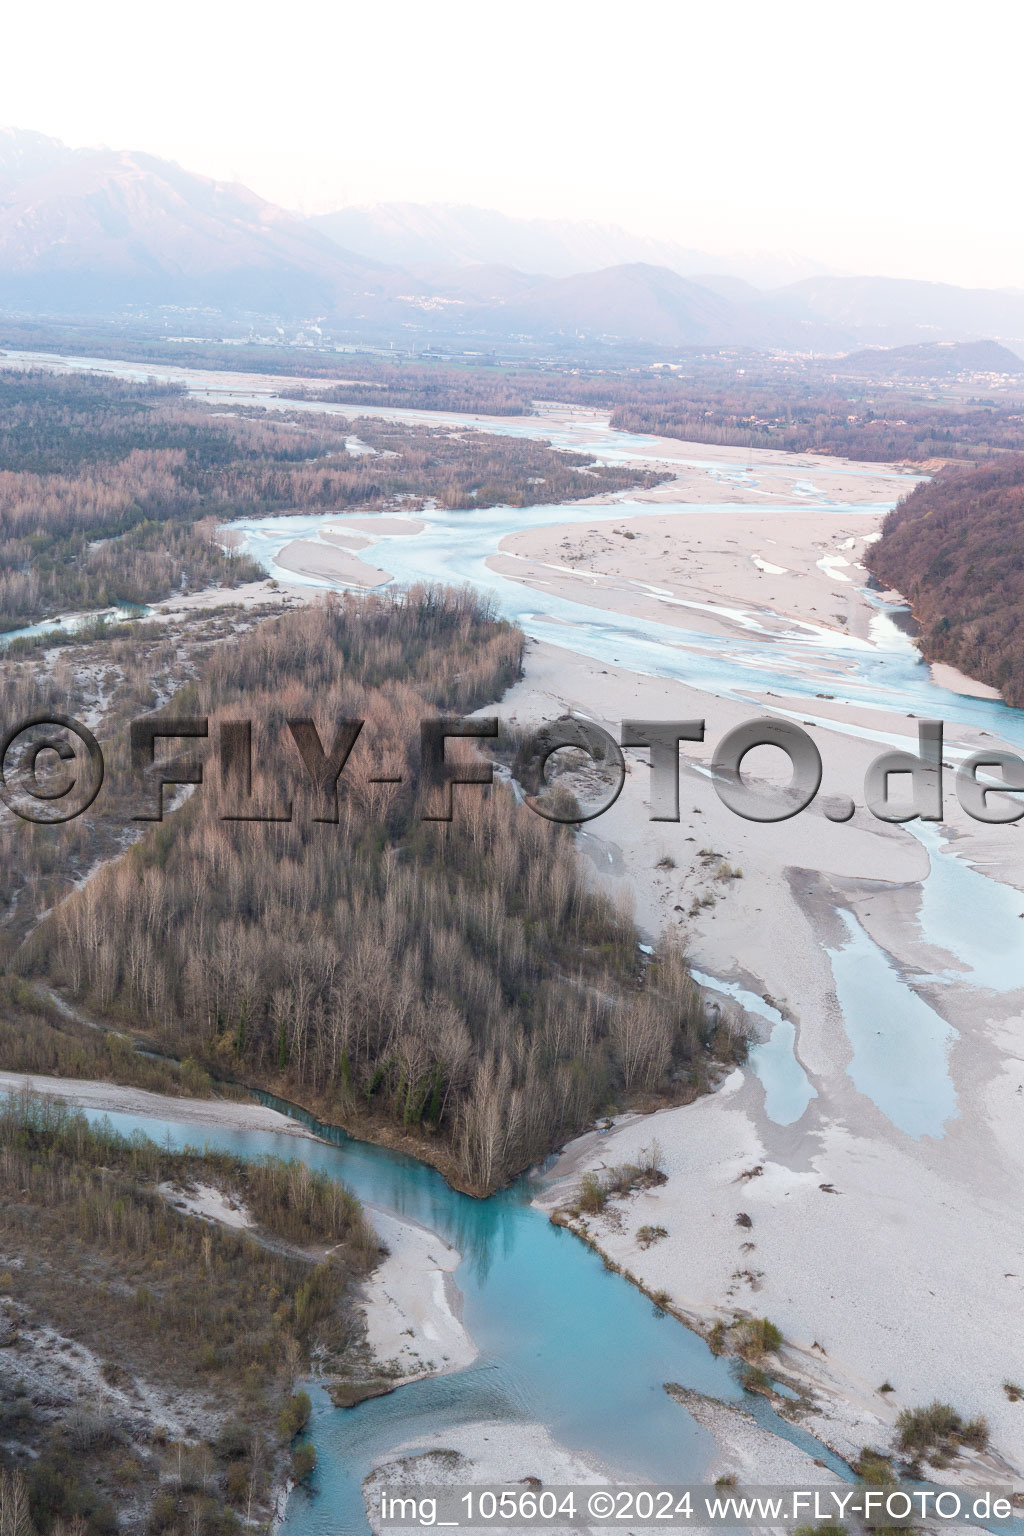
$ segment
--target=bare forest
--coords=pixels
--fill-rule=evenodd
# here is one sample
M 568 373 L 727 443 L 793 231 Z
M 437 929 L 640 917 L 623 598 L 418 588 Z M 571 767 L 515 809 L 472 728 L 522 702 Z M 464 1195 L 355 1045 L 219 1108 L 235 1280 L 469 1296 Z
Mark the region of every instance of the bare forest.
M 342 416 L 311 418 L 309 413 L 219 412 L 192 404 L 176 389 L 104 379 L 19 371 L 0 373 L 0 623 L 7 630 L 65 611 L 152 604 L 178 592 L 258 580 L 261 570 L 248 559 L 223 552 L 214 538 L 217 522 L 239 516 L 305 510 L 417 508 L 430 499 L 449 509 L 576 499 L 637 483 L 637 472 L 594 464 L 587 456 L 554 451 L 540 443 L 431 426 L 406 426 L 382 421 L 360 422 L 361 451 L 353 457 L 346 448 L 352 429 Z M 654 484 L 661 476 L 647 472 L 638 479 Z
M 173 387 L 0 370 L 0 621 L 8 632 L 60 612 L 152 605 L 199 587 L 224 587 L 220 608 L 96 619 L 80 629 L 14 639 L 0 654 L 0 705 L 6 724 L 54 709 L 89 725 L 103 745 L 107 778 L 89 811 L 63 825 L 33 825 L 0 806 L 0 1069 L 210 1098 L 273 1089 L 360 1136 L 408 1148 L 472 1194 L 490 1193 L 605 1111 L 683 1101 L 704 1091 L 746 1047 L 726 1021 L 710 1021 L 681 951 L 667 944 L 644 957 L 631 917 L 591 890 L 570 829 L 538 818 L 505 783 L 513 742 L 448 742 L 447 758 L 481 769 L 492 746 L 500 777 L 452 789 L 452 820 L 436 820 L 446 791 L 423 766 L 421 723 L 486 710 L 520 675 L 524 636 L 467 593 L 425 588 L 302 604 L 266 585 L 260 603 L 232 604 L 230 589 L 263 573 L 219 547 L 215 529 L 232 516 L 310 509 L 451 507 L 558 501 L 636 485 L 638 474 L 531 442 L 439 427 L 360 421 L 357 453 L 344 415 L 202 409 Z M 351 1285 L 379 1260 L 377 1243 L 348 1191 L 298 1164 L 246 1163 L 125 1140 L 74 1112 L 24 1096 L 0 1107 L 0 1393 L 0 1536 L 228 1535 L 266 1523 L 283 1476 L 308 1477 L 316 1454 L 300 1437 L 311 1406 L 294 1381 L 310 1371 L 358 1385 L 369 1365 L 363 1331 L 350 1306 Z M 205 717 L 207 738 L 177 744 L 205 773 L 193 793 L 166 790 L 163 821 L 133 820 L 150 792 L 130 760 L 129 723 L 139 718 Z M 290 721 L 330 746 L 345 722 L 363 721 L 333 794 L 313 784 Z M 238 720 L 253 721 L 252 784 L 225 772 L 217 752 Z M 430 390 L 433 382 L 379 373 L 381 389 Z M 521 400 L 499 380 L 487 403 L 510 409 Z M 207 1220 L 189 1204 L 200 1197 L 221 1213 Z
M 500 695 L 518 673 L 522 636 L 490 618 L 469 595 L 422 589 L 407 594 L 332 601 L 292 612 L 208 653 L 195 683 L 177 694 L 173 714 L 206 714 L 215 739 L 219 720 L 243 716 L 259 723 L 257 797 L 272 817 L 292 806 L 292 820 L 225 821 L 212 766 L 202 790 L 46 918 L 20 952 L 18 967 L 56 982 L 97 1017 L 130 1025 L 215 1073 L 279 1089 L 362 1134 L 405 1138 L 464 1188 L 486 1193 L 580 1128 L 603 1105 L 693 1094 L 709 1083 L 712 1044 L 727 1055 L 740 1048 L 725 1031 L 711 1041 L 702 1001 L 679 953 L 666 949 L 649 965 L 638 954 L 633 923 L 588 889 L 568 831 L 538 818 L 502 786 L 456 790 L 453 822 L 422 820 L 440 792 L 421 775 L 418 732 L 422 718 L 463 714 Z M 366 721 L 339 783 L 338 824 L 312 818 L 321 802 L 302 803 L 302 766 L 284 721 L 312 717 L 328 747 L 339 720 Z

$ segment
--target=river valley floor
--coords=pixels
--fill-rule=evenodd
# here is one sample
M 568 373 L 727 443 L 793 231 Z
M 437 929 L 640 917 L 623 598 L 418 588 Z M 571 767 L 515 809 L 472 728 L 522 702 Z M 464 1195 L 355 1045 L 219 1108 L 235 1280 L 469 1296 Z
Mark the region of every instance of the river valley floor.
M 1024 748 L 1024 716 L 949 669 L 929 669 L 898 625 L 899 602 L 870 588 L 862 557 L 887 508 L 913 482 L 894 468 L 613 435 L 597 412 L 552 411 L 522 421 L 461 421 L 671 469 L 675 478 L 646 493 L 513 514 L 461 514 L 474 558 L 460 556 L 458 525 L 427 510 L 413 532 L 330 514 L 291 530 L 269 517 L 241 535 L 295 601 L 385 578 L 471 581 L 530 635 L 523 680 L 486 711 L 522 727 L 577 712 L 618 735 L 623 719 L 706 720 L 707 742 L 682 745 L 679 822 L 650 821 L 647 753 L 628 748 L 626 785 L 614 807 L 578 833 L 596 883 L 632 909 L 646 944 L 677 934 L 713 1004 L 742 1016 L 755 1041 L 749 1061 L 698 1102 L 588 1133 L 563 1151 L 537 1201 L 548 1212 L 565 1203 L 583 1173 L 628 1161 L 655 1142 L 667 1182 L 590 1218 L 586 1239 L 701 1330 L 739 1315 L 771 1318 L 785 1336 L 778 1371 L 808 1387 L 817 1405 L 804 1424 L 847 1460 L 865 1445 L 891 1450 L 898 1411 L 941 1399 L 990 1421 L 992 1452 L 942 1474 L 981 1482 L 1024 1478 L 1024 1408 L 1003 1387 L 1023 1380 L 1024 1189 L 1024 853 L 1018 824 L 985 827 L 965 816 L 952 790 L 952 770 L 982 747 Z M 759 714 L 793 721 L 811 734 L 822 760 L 823 791 L 801 815 L 769 826 L 739 818 L 719 800 L 707 771 L 712 747 L 729 729 Z M 915 748 L 920 718 L 943 718 L 949 779 L 943 822 L 884 823 L 864 809 L 864 772 L 882 750 Z M 420 1327 L 407 1304 L 387 1320 L 396 1292 L 375 1313 L 382 1352 L 409 1335 L 407 1374 L 474 1347 L 454 1330 L 448 1255 L 431 1250 L 430 1265 L 417 1258 L 421 1298 L 441 1294 L 449 1315 L 426 1303 Z M 744 1476 L 783 1480 L 762 1441 L 743 1462 Z M 749 768 L 766 783 L 778 781 L 777 765 L 759 757 Z M 481 1459 L 473 1477 L 504 1476 L 505 1461 Z M 411 1263 L 420 1239 L 406 1237 L 393 1250 Z M 639 1227 L 664 1226 L 666 1236 L 644 1247 Z M 484 1457 L 477 1425 L 464 1453 Z M 218 406 L 237 397 L 206 383 Z

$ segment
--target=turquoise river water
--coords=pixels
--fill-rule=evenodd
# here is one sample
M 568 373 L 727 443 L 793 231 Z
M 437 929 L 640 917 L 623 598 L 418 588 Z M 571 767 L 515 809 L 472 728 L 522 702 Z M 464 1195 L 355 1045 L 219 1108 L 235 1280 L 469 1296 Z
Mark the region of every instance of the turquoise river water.
M 454 1277 L 463 1295 L 463 1319 L 481 1354 L 469 1369 L 413 1383 L 351 1409 L 335 1409 L 324 1390 L 313 1385 L 314 1410 L 310 1428 L 319 1457 L 310 1495 L 300 1490 L 291 1496 L 283 1529 L 287 1536 L 344 1536 L 368 1531 L 361 1482 L 381 1455 L 444 1427 L 486 1420 L 542 1422 L 557 1441 L 605 1464 L 613 1473 L 629 1481 L 699 1481 L 714 1449 L 711 1437 L 663 1390 L 663 1383 L 673 1380 L 722 1400 L 742 1401 L 766 1426 L 845 1472 L 843 1465 L 812 1438 L 776 1415 L 765 1400 L 744 1395 L 728 1362 L 713 1355 L 703 1340 L 658 1309 L 584 1244 L 531 1206 L 527 1178 L 483 1201 L 454 1192 L 434 1170 L 405 1155 L 362 1143 L 265 1094 L 262 1101 L 287 1111 L 327 1140 L 221 1129 L 202 1132 L 164 1120 L 117 1114 L 103 1117 L 125 1135 L 139 1130 L 160 1143 L 179 1147 L 199 1143 L 249 1158 L 267 1154 L 297 1158 L 340 1179 L 364 1201 L 385 1207 L 437 1231 L 463 1255 Z

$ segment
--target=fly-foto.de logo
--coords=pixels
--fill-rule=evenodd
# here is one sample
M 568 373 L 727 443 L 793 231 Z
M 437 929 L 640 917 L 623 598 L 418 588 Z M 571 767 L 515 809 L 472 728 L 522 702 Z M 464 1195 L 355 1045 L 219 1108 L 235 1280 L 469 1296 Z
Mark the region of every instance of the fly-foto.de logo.
M 512 772 L 530 809 L 549 820 L 576 824 L 600 817 L 617 801 L 627 777 L 622 747 L 645 750 L 649 757 L 649 820 L 679 821 L 680 744 L 705 742 L 705 720 L 623 720 L 618 740 L 593 721 L 567 716 L 538 727 L 518 742 Z M 218 815 L 226 821 L 277 822 L 293 820 L 295 802 L 288 792 L 274 799 L 261 785 L 251 719 L 211 720 L 205 716 L 149 715 L 129 724 L 131 821 L 162 821 L 167 789 L 216 783 Z M 61 824 L 81 815 L 95 803 L 105 784 L 105 759 L 100 744 L 86 725 L 58 713 L 32 715 L 7 729 L 0 747 L 0 796 L 14 815 L 34 824 Z M 812 737 L 797 724 L 766 715 L 734 727 L 717 743 L 705 768 L 719 800 L 744 820 L 767 823 L 786 821 L 805 810 L 820 796 L 823 763 Z M 366 722 L 340 718 L 324 730 L 310 717 L 287 718 L 276 737 L 275 782 L 290 781 L 303 792 L 304 814 L 319 822 L 338 824 L 346 767 Z M 941 721 L 921 720 L 916 751 L 893 749 L 876 756 L 864 775 L 864 805 L 881 821 L 942 820 L 947 789 Z M 389 767 L 364 775 L 368 783 L 397 785 L 408 782 L 425 791 L 422 820 L 452 821 L 454 786 L 490 786 L 495 764 L 483 758 L 451 760 L 445 749 L 449 740 L 500 738 L 497 717 L 436 718 L 420 721 L 418 756 L 408 775 Z M 966 759 L 955 773 L 955 796 L 968 816 L 987 824 L 1010 824 L 1024 815 L 1024 759 L 1014 753 L 990 747 Z M 567 748 L 599 770 L 596 798 L 585 807 L 552 793 L 547 771 L 552 756 Z M 789 782 L 777 785 L 743 772 L 744 759 L 758 747 L 773 747 L 788 760 Z M 821 811 L 832 822 L 848 822 L 858 809 L 849 795 L 821 794 Z

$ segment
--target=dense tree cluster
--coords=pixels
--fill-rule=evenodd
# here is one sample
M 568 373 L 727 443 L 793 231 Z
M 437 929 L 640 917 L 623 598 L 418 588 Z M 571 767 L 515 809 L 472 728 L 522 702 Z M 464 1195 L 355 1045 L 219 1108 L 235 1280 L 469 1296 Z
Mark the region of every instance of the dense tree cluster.
M 293 820 L 259 823 L 220 819 L 212 770 L 202 792 L 61 906 L 35 933 L 24 963 L 47 969 L 94 1013 L 123 1018 L 216 1070 L 282 1090 L 340 1124 L 387 1137 L 402 1134 L 464 1187 L 487 1192 L 584 1125 L 600 1105 L 622 1099 L 694 1093 L 706 1084 L 711 1036 L 700 995 L 678 953 L 667 949 L 649 965 L 640 962 L 633 923 L 589 890 L 568 832 L 536 817 L 501 786 L 457 792 L 453 823 L 422 820 L 438 790 L 421 779 L 420 719 L 469 711 L 500 695 L 517 674 L 523 637 L 462 594 L 416 589 L 294 611 L 209 656 L 195 688 L 178 695 L 174 711 L 232 718 L 242 715 L 267 724 L 259 743 L 260 795 L 267 810 L 294 801 Z M 313 820 L 299 788 L 303 769 L 283 722 L 313 716 L 328 748 L 339 719 L 367 722 L 342 775 L 338 825 Z M 725 1054 L 737 1048 L 725 1030 L 713 1042 Z M 374 781 L 386 772 L 403 776 L 400 785 Z
M 596 464 L 588 455 L 552 449 L 535 440 L 446 427 L 419 426 L 372 419 L 358 422 L 358 438 L 374 451 L 350 461 L 336 457 L 341 444 L 301 465 L 283 465 L 275 461 L 243 462 L 210 476 L 207 492 L 241 513 L 268 510 L 341 510 L 362 506 L 378 510 L 398 501 L 407 509 L 421 507 L 430 499 L 445 509 L 459 510 L 496 505 L 522 506 L 573 500 L 635 486 L 651 486 L 668 477 L 663 473 Z M 309 422 L 306 414 L 297 425 Z
M 504 416 L 530 415 L 534 410 L 528 389 L 506 369 L 472 370 L 425 364 L 388 365 L 378 363 L 370 364 L 360 357 L 357 370 L 361 379 L 331 385 L 326 388 L 302 388 L 284 392 L 286 398 L 313 399 L 343 404 L 447 411 Z
M 876 577 L 908 598 L 921 627 L 921 647 L 929 658 L 946 661 L 1001 690 L 1008 703 L 1024 707 L 1024 636 L 1020 627 L 1024 597 L 1024 455 L 1014 455 L 966 471 L 951 471 L 916 487 L 884 521 L 881 539 L 870 548 L 865 561 Z
M 139 1049 L 128 1035 L 93 1028 L 63 1011 L 43 991 L 32 987 L 13 975 L 0 976 L 0 1069 L 32 1076 L 74 1078 L 132 1086 L 155 1093 L 193 1097 L 232 1096 L 247 1098 L 244 1090 L 225 1084 L 215 1086 L 209 1074 L 189 1057 L 180 1062 Z
M 101 618 L 77 631 L 56 630 L 61 643 L 39 637 L 11 640 L 0 654 L 0 717 L 6 729 L 39 712 L 54 711 L 91 724 L 103 748 L 108 777 L 106 788 L 89 812 L 59 825 L 30 827 L 0 804 L 0 965 L 39 919 L 104 860 L 120 856 L 133 836 L 130 805 L 115 792 L 127 774 L 129 722 L 170 698 L 195 672 L 200 656 L 281 608 L 271 607 L 229 605 L 186 613 L 174 620 L 129 619 L 114 623 Z M 0 1058 L 0 1064 L 20 1070 L 16 1060 Z M 25 1064 L 24 1070 L 43 1070 L 41 1066 Z
M 11 629 L 62 610 L 158 602 L 176 591 L 251 581 L 261 574 L 251 560 L 224 553 L 213 536 L 218 521 L 251 514 L 422 506 L 428 498 L 451 509 L 575 499 L 665 478 L 654 473 L 594 464 L 586 455 L 560 452 L 534 441 L 377 421 L 359 425 L 368 453 L 348 455 L 349 424 L 343 418 L 213 412 L 188 402 L 175 390 L 113 380 L 30 372 L 0 374 L 0 625 Z
M 621 430 L 673 437 L 695 442 L 826 454 L 873 462 L 923 461 L 935 458 L 984 459 L 997 451 L 1024 447 L 1024 415 L 1020 403 L 919 398 L 883 390 L 871 394 L 850 383 L 839 387 L 820 381 L 774 381 L 760 384 L 739 377 L 723 384 L 692 383 L 664 389 L 660 399 L 615 405 L 610 424 Z

